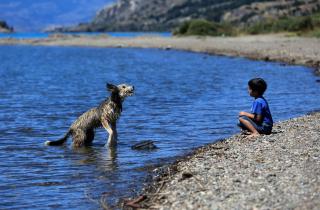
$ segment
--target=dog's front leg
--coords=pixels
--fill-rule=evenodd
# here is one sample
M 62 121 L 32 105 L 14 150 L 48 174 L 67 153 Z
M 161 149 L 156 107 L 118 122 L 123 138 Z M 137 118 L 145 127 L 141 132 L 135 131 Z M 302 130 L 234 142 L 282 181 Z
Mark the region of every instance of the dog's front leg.
M 103 120 L 102 123 L 103 126 L 109 134 L 108 140 L 106 146 L 111 147 L 115 147 L 117 144 L 117 131 L 113 129 L 116 127 L 112 125 L 112 124 L 105 120 Z

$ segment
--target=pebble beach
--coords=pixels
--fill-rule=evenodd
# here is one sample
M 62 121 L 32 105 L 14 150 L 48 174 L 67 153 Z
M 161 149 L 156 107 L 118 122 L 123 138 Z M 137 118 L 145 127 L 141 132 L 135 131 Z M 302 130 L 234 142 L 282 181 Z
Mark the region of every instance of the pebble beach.
M 155 209 L 269 209 L 319 209 L 320 203 L 320 112 L 288 120 L 275 124 L 272 135 L 262 135 L 254 139 L 248 139 L 242 134 L 235 135 L 225 140 L 199 148 L 192 154 L 170 166 L 158 169 L 162 174 L 155 178 L 155 182 L 144 192 L 147 198 L 141 206 L 142 208 Z

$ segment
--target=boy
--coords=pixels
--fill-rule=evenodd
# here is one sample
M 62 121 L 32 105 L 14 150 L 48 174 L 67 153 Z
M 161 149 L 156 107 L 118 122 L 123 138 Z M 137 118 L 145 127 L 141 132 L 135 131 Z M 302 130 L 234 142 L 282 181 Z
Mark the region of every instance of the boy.
M 255 98 L 251 108 L 251 113 L 246 112 L 242 111 L 239 114 L 239 122 L 238 126 L 245 130 L 249 131 L 251 134 L 247 138 L 256 137 L 262 134 L 270 134 L 272 130 L 273 122 L 272 116 L 267 102 L 263 95 L 267 87 L 267 83 L 261 78 L 253 78 L 248 83 L 248 91 L 250 96 Z

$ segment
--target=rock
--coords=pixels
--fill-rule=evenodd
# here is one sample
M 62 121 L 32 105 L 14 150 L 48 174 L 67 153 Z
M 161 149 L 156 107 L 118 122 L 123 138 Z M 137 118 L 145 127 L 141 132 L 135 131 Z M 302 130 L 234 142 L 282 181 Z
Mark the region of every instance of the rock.
M 0 19 L 0 33 L 9 33 L 14 32 L 14 31 L 13 27 L 10 27 L 5 21 L 1 21 Z
M 178 181 L 180 181 L 191 178 L 192 176 L 193 178 L 193 174 L 189 172 L 183 172 L 182 175 L 181 179 Z
M 131 149 L 136 150 L 151 150 L 158 149 L 158 148 L 154 143 L 154 142 L 150 140 L 145 140 L 147 141 L 143 141 L 136 144 L 132 146 L 131 145 Z

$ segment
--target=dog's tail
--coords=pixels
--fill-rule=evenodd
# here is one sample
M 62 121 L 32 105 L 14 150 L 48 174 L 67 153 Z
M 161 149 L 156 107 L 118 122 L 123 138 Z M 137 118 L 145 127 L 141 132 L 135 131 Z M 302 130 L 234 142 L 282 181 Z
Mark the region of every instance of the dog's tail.
M 71 130 L 67 130 L 69 131 L 60 139 L 55 141 L 47 141 L 46 140 L 45 145 L 50 146 L 59 146 L 65 143 L 70 135 L 71 135 Z

